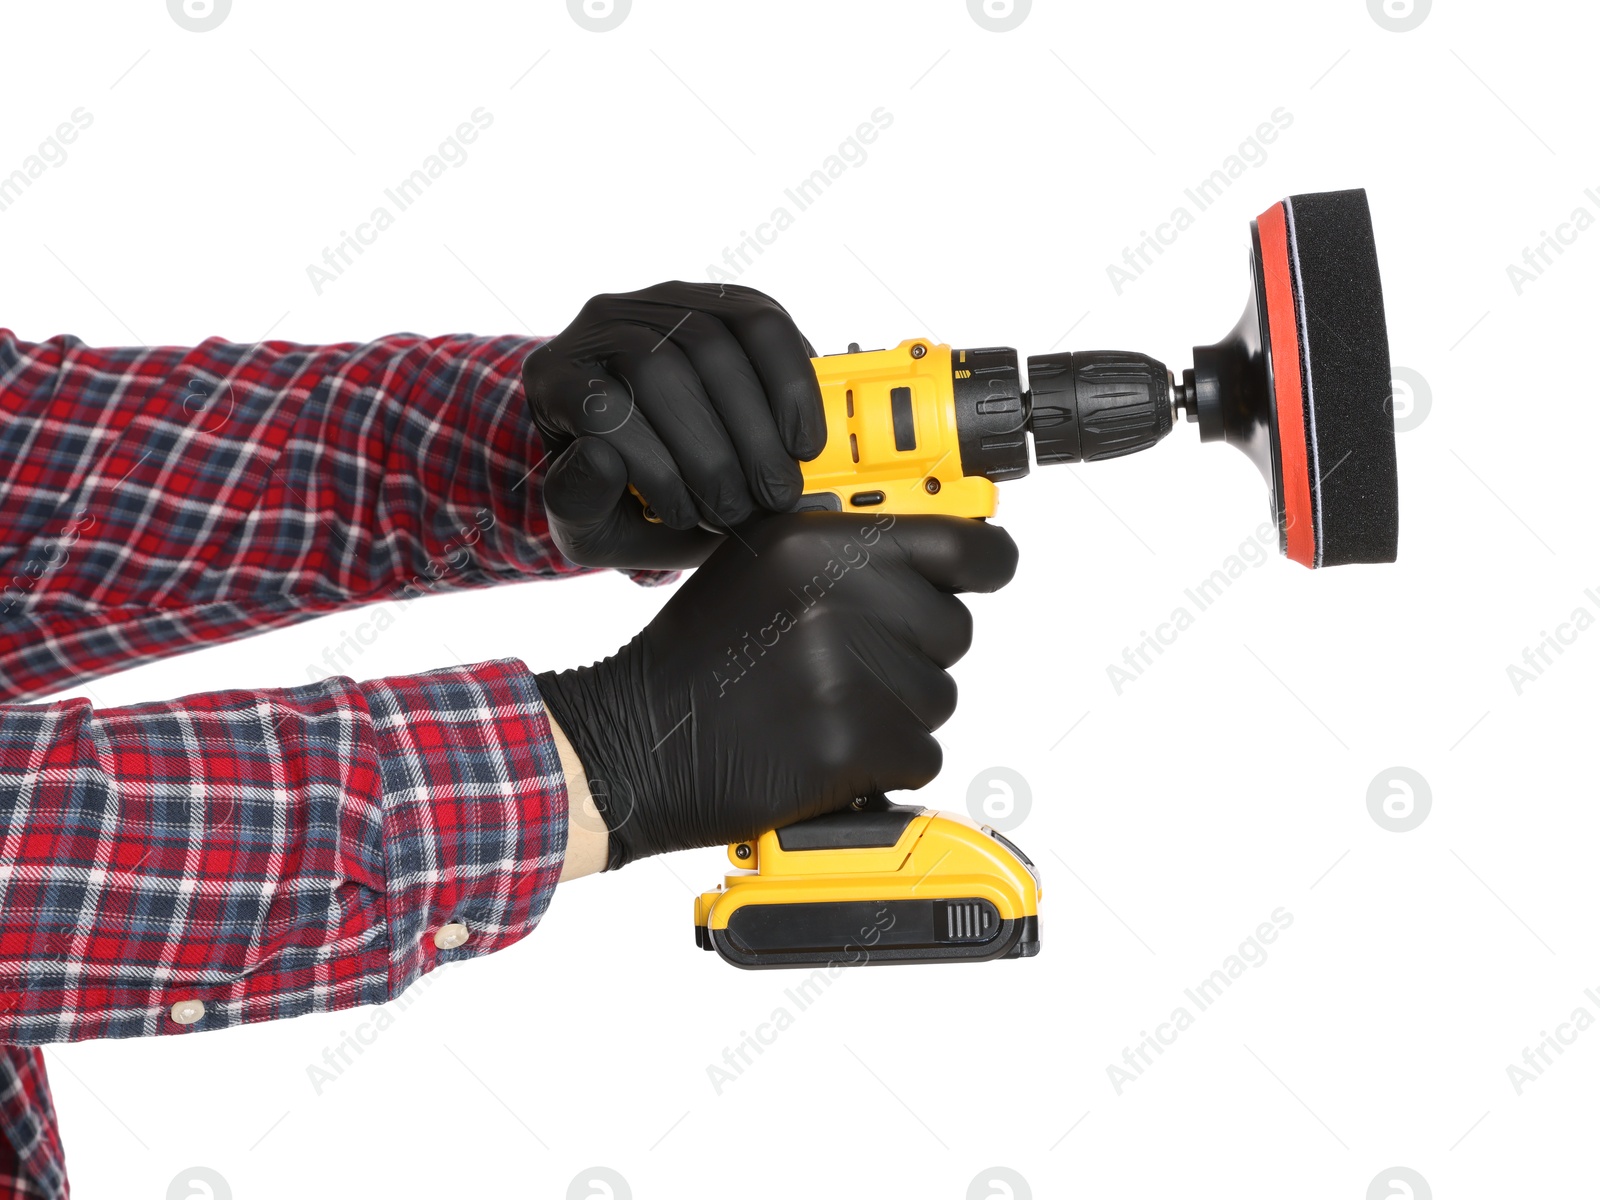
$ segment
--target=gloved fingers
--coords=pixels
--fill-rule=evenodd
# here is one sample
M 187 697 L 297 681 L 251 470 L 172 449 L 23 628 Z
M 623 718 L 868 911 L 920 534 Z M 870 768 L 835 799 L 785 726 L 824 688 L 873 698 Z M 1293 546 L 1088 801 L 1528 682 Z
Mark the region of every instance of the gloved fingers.
M 771 301 L 766 305 L 744 305 L 720 316 L 741 344 L 760 378 L 784 444 L 794 458 L 805 461 L 815 458 L 826 445 L 827 431 L 820 389 L 807 342 L 787 313 Z
M 575 425 L 577 435 L 597 437 L 609 444 L 625 461 L 628 479 L 665 525 L 678 530 L 692 529 L 700 522 L 699 509 L 668 451 L 635 397 L 632 385 L 596 364 L 579 369 L 574 381 L 585 390 Z
M 563 450 L 563 439 L 590 436 L 605 439 L 627 462 L 629 479 L 668 527 L 683 530 L 699 523 L 699 510 L 667 450 L 636 398 L 632 384 L 609 371 L 597 357 L 571 357 L 564 351 L 547 358 L 552 346 L 569 336 L 567 332 L 534 352 L 524 362 L 523 379 L 534 423 L 553 450 Z M 584 356 L 590 349 L 581 344 L 592 330 L 574 338 Z
M 566 558 L 587 566 L 674 569 L 697 567 L 723 539 L 698 527 L 682 530 L 649 524 L 639 500 L 627 490 L 628 466 L 620 454 L 599 437 L 582 437 L 573 442 L 547 469 L 544 484 L 544 499 L 553 539 Z
M 861 715 L 836 710 L 808 723 L 815 731 L 814 741 L 802 751 L 813 768 L 811 778 L 816 781 L 815 797 L 808 793 L 803 802 L 784 806 L 794 815 L 783 821 L 768 821 L 769 827 L 845 808 L 855 798 L 879 792 L 918 789 L 935 779 L 942 765 L 942 749 L 932 734 L 917 721 L 907 717 L 888 728 L 861 720 Z M 871 675 L 862 671 L 859 687 L 864 703 L 893 705 L 897 703 Z
M 567 329 L 530 354 L 523 372 L 535 421 L 547 438 L 553 429 L 570 436 L 607 431 L 593 427 L 591 408 L 630 411 L 635 403 L 654 421 L 659 440 L 680 457 L 686 484 L 705 498 L 703 506 L 723 525 L 746 518 L 737 484 L 772 512 L 791 509 L 803 486 L 795 459 L 810 459 L 820 453 L 828 438 L 819 385 L 811 361 L 814 351 L 780 303 L 755 290 L 737 285 L 684 283 L 678 280 L 634 292 L 593 296 Z M 634 389 L 627 397 L 596 396 L 585 375 L 594 362 L 608 365 Z M 692 366 L 683 372 L 665 371 L 659 360 L 676 344 Z M 726 441 L 732 445 L 742 476 L 721 475 Z M 676 505 L 664 497 L 656 507 L 667 523 L 680 524 Z M 659 395 L 683 402 L 684 413 L 670 415 Z M 713 470 L 702 471 L 697 462 L 709 452 Z M 616 355 L 619 339 L 630 361 L 624 366 Z M 710 410 L 710 425 L 700 410 Z M 645 350 L 655 361 L 638 357 Z
M 935 779 L 941 770 L 943 756 L 942 747 L 929 731 L 908 731 L 904 741 L 900 758 L 895 769 L 876 778 L 869 790 L 885 792 L 920 789 Z
M 1015 543 L 1003 528 L 970 518 L 946 516 L 901 516 L 884 532 L 882 540 L 894 546 L 903 561 L 937 588 L 953 592 L 992 592 L 1012 580 L 1019 556 Z
M 935 516 L 883 516 L 869 520 L 852 514 L 803 513 L 769 517 L 740 529 L 738 541 L 789 580 L 789 593 L 826 602 L 834 612 L 842 605 L 889 620 L 905 642 L 945 668 L 959 660 L 970 647 L 974 628 L 970 611 L 953 593 L 960 590 L 993 590 L 1008 580 L 1015 568 L 1016 547 L 1005 530 L 966 518 Z
M 737 453 L 745 477 L 757 502 L 770 511 L 783 512 L 791 510 L 803 492 L 803 477 L 794 456 L 785 446 L 773 407 L 752 362 L 738 340 L 719 318 L 704 312 L 691 312 L 674 327 L 671 337 L 695 369 Z
M 694 284 L 672 281 L 632 294 L 636 298 L 701 310 L 718 318 L 734 335 L 757 373 L 784 443 L 792 457 L 804 461 L 815 457 L 825 445 L 827 434 L 819 385 L 810 360 L 815 353 L 786 310 L 774 299 L 752 288 L 734 284 Z
M 907 646 L 913 647 L 939 668 L 948 668 L 961 659 L 970 648 L 974 629 L 972 615 L 967 606 L 954 595 L 934 587 L 920 574 L 902 565 L 900 570 L 892 573 L 886 581 L 889 585 L 888 598 L 878 601 L 875 612 L 888 628 Z
M 587 398 L 604 384 L 590 384 L 589 377 L 595 374 L 594 370 L 582 368 L 558 348 L 556 338 L 531 351 L 523 363 L 522 374 L 527 399 L 534 423 L 547 442 L 562 441 L 557 450 L 565 448 L 566 440 L 581 434 L 580 421 L 586 407 L 604 405 L 606 397 L 602 395 L 596 400 Z
M 723 528 L 742 523 L 755 512 L 755 503 L 733 444 L 693 364 L 671 337 L 636 324 L 619 324 L 609 327 L 608 338 L 611 348 L 604 358 L 608 371 L 629 385 L 635 402 L 673 459 L 673 465 L 704 519 Z
M 955 679 L 922 652 L 906 647 L 894 618 L 869 618 L 869 633 L 853 639 L 844 647 L 890 697 L 875 701 L 881 708 L 878 719 L 888 727 L 912 717 L 926 730 L 931 731 L 943 725 L 955 711 L 958 691 Z
M 914 790 L 925 786 L 936 778 L 942 766 L 943 750 L 931 732 L 924 728 L 918 728 L 907 722 L 904 727 L 880 753 L 870 772 L 855 789 L 857 795 L 904 790 Z

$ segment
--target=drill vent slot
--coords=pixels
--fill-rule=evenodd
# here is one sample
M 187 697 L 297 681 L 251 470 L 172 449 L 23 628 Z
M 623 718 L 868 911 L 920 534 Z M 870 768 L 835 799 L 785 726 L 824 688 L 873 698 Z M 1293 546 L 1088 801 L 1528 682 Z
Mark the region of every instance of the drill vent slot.
M 917 446 L 911 387 L 905 386 L 891 388 L 890 393 L 892 426 L 896 450 L 900 452 L 914 451 Z
M 944 917 L 940 940 L 947 942 L 981 942 L 991 939 L 998 932 L 998 913 L 990 903 L 980 900 L 963 900 L 944 902 Z

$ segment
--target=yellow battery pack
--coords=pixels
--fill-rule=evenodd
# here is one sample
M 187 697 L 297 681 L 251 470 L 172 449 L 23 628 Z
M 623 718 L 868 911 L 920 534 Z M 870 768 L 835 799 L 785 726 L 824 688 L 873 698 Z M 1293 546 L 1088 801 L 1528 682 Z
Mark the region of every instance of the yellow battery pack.
M 1040 881 L 1033 863 L 1000 833 L 954 814 L 892 804 L 877 796 L 860 807 L 809 820 L 728 847 L 734 868 L 718 889 L 699 895 L 695 906 L 696 944 L 746 969 L 824 965 L 851 966 L 1024 958 L 1038 954 Z

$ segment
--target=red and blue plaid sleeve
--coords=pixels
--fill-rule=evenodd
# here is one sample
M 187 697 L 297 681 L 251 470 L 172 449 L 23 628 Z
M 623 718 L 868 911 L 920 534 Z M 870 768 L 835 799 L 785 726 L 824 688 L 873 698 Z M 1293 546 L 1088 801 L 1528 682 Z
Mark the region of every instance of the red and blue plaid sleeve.
M 521 939 L 538 923 L 554 891 L 566 848 L 566 792 L 548 721 L 531 675 L 521 663 L 507 660 L 358 684 L 342 677 L 289 690 L 233 691 L 97 712 L 84 700 L 0 708 L 0 1039 L 21 1044 L 190 1032 L 386 1001 L 436 965 L 490 953 Z
M 117 669 L 361 604 L 579 571 L 553 548 L 541 507 L 543 448 L 527 414 L 518 377 L 535 339 L 395 336 L 360 345 L 225 344 L 96 350 L 67 337 L 29 344 L 0 329 L 0 1043 L 0 1195 L 66 1195 L 61 1145 L 40 1052 L 15 1043 L 191 1031 L 384 1000 L 439 963 L 489 953 L 526 935 L 546 908 L 565 852 L 565 789 L 536 687 L 521 663 L 502 662 L 358 685 L 342 678 L 288 691 L 229 692 L 97 713 L 84 701 L 20 706 Z
M 581 571 L 554 548 L 543 511 L 541 483 L 545 455 L 519 386 L 521 361 L 540 342 L 530 338 L 397 335 L 358 345 L 233 344 L 211 339 L 198 347 L 88 348 L 69 336 L 28 344 L 0 328 L 0 699 L 35 699 L 113 670 L 364 603 Z M 642 583 L 673 578 L 667 573 L 639 572 Z

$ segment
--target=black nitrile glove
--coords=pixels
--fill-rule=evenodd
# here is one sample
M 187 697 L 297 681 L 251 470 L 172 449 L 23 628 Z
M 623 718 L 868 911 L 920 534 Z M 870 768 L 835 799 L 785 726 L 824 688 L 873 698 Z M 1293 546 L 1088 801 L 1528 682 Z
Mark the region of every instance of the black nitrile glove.
M 735 285 L 668 282 L 635 293 L 593 297 L 568 328 L 526 358 L 522 377 L 535 424 L 553 458 L 544 478 L 545 500 L 554 540 L 567 559 L 590 567 L 673 568 L 696 566 L 722 541 L 717 531 L 739 525 L 762 512 L 789 512 L 802 493 L 802 478 L 797 462 L 820 454 L 826 440 L 821 394 L 810 360 L 813 351 L 782 306 L 758 291 Z M 630 484 L 648 501 L 661 523 L 649 523 Z
M 536 676 L 543 697 L 580 758 L 610 833 L 610 869 L 645 855 L 741 840 L 842 807 L 868 793 L 924 786 L 938 773 L 942 753 L 932 734 L 954 711 L 957 687 L 945 670 L 964 654 L 971 641 L 972 617 L 953 591 L 993 591 L 1011 580 L 1018 550 L 1004 529 L 958 517 L 805 513 L 773 517 L 738 529 L 685 583 L 641 634 L 618 653 L 590 667 Z

